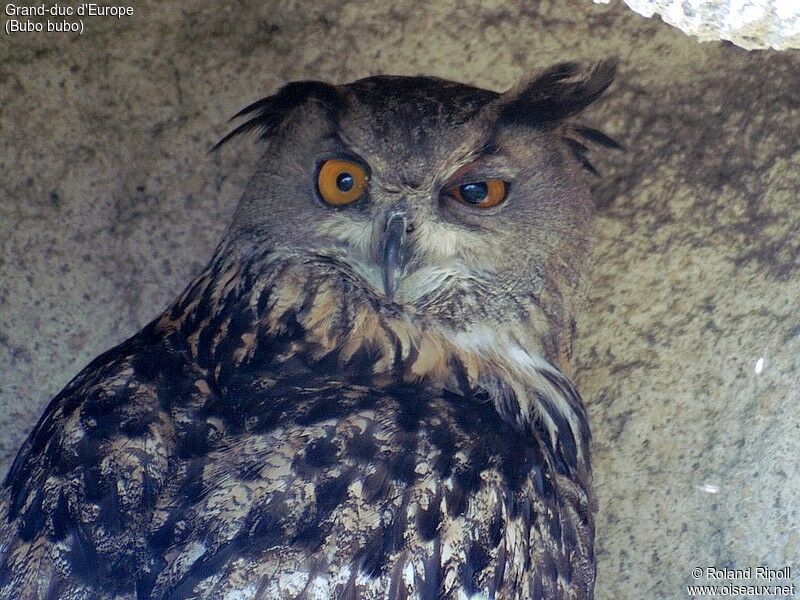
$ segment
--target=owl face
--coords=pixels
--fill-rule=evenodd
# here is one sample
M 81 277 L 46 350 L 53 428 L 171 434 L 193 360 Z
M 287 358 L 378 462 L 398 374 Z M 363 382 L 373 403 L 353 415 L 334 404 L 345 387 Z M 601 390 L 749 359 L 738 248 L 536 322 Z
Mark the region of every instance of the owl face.
M 239 129 L 262 125 L 267 148 L 237 210 L 231 237 L 330 267 L 333 263 L 352 284 L 353 293 L 370 296 L 377 308 L 465 331 L 479 323 L 510 324 L 544 312 L 567 313 L 589 246 L 591 202 L 578 158 L 564 139 L 566 128 L 561 119 L 539 119 L 523 114 L 533 92 L 542 95 L 542 84 L 535 81 L 503 95 L 456 83 L 426 77 L 374 77 L 337 87 L 314 82 L 292 85 L 254 109 L 258 115 Z M 563 77 L 561 93 L 571 89 Z

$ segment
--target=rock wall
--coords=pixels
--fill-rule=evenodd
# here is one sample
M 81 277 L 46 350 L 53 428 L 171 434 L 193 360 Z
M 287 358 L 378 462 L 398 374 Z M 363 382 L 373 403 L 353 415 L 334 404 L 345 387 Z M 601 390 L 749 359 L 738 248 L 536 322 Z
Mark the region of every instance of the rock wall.
M 501 90 L 542 66 L 564 59 L 620 56 L 620 77 L 606 99 L 585 115 L 585 122 L 602 128 L 626 144 L 626 153 L 598 155 L 594 163 L 606 174 L 597 184 L 597 244 L 586 308 L 579 325 L 578 382 L 588 404 L 594 432 L 594 457 L 599 503 L 597 598 L 685 599 L 697 567 L 799 567 L 800 449 L 800 237 L 800 52 L 748 52 L 727 43 L 699 43 L 660 21 L 643 18 L 622 5 L 540 1 L 347 3 L 342 1 L 204 3 L 142 0 L 126 18 L 85 18 L 83 34 L 23 33 L 4 35 L 0 74 L 0 466 L 3 473 L 49 399 L 93 357 L 132 334 L 174 298 L 211 255 L 257 156 L 257 146 L 241 142 L 210 156 L 207 151 L 226 129 L 225 120 L 242 106 L 293 79 L 319 78 L 340 82 L 376 73 L 433 74 Z
M 781 49 L 800 48 L 800 3 L 794 0 L 623 0 L 635 11 L 647 17 L 657 15 L 666 22 L 701 40 L 727 40 L 747 49 L 761 49 L 766 48 Z M 593 0 L 597 2 L 607 3 L 611 0 Z

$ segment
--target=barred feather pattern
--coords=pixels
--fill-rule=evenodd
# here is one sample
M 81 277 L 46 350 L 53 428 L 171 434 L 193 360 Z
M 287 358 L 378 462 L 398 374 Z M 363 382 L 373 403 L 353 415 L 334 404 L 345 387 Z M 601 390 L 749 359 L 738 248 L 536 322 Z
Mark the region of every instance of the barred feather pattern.
M 0 598 L 62 600 L 127 598 L 330 599 L 591 599 L 594 581 L 593 518 L 587 420 L 579 396 L 566 376 L 545 360 L 513 346 L 513 337 L 494 331 L 495 352 L 462 342 L 469 338 L 387 307 L 360 288 L 332 257 L 261 253 L 244 260 L 223 249 L 209 267 L 161 317 L 123 344 L 96 359 L 54 399 L 15 460 L 0 495 Z

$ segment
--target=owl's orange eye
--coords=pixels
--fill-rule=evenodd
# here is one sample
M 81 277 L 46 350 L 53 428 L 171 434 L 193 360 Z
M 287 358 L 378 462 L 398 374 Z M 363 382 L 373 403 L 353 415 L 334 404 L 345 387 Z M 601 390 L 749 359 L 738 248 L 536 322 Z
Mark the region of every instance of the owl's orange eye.
M 454 186 L 448 190 L 449 194 L 461 203 L 482 208 L 490 208 L 498 205 L 506 198 L 507 192 L 507 185 L 505 181 L 498 179 L 489 179 L 484 181 L 480 181 L 463 184 L 459 186 Z
M 367 186 L 368 176 L 364 168 L 360 165 L 354 162 L 341 159 L 331 159 L 324 162 L 320 167 L 317 178 L 317 186 L 319 194 L 323 201 L 331 205 L 340 206 L 354 202 L 362 196 Z

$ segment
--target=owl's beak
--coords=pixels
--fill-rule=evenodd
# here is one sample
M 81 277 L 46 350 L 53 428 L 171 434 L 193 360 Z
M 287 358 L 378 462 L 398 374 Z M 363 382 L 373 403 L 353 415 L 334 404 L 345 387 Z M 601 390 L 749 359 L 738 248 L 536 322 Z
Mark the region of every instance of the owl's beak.
M 403 214 L 395 213 L 388 219 L 383 236 L 383 277 L 384 291 L 389 303 L 393 301 L 403 267 L 403 256 L 407 225 L 407 217 Z

